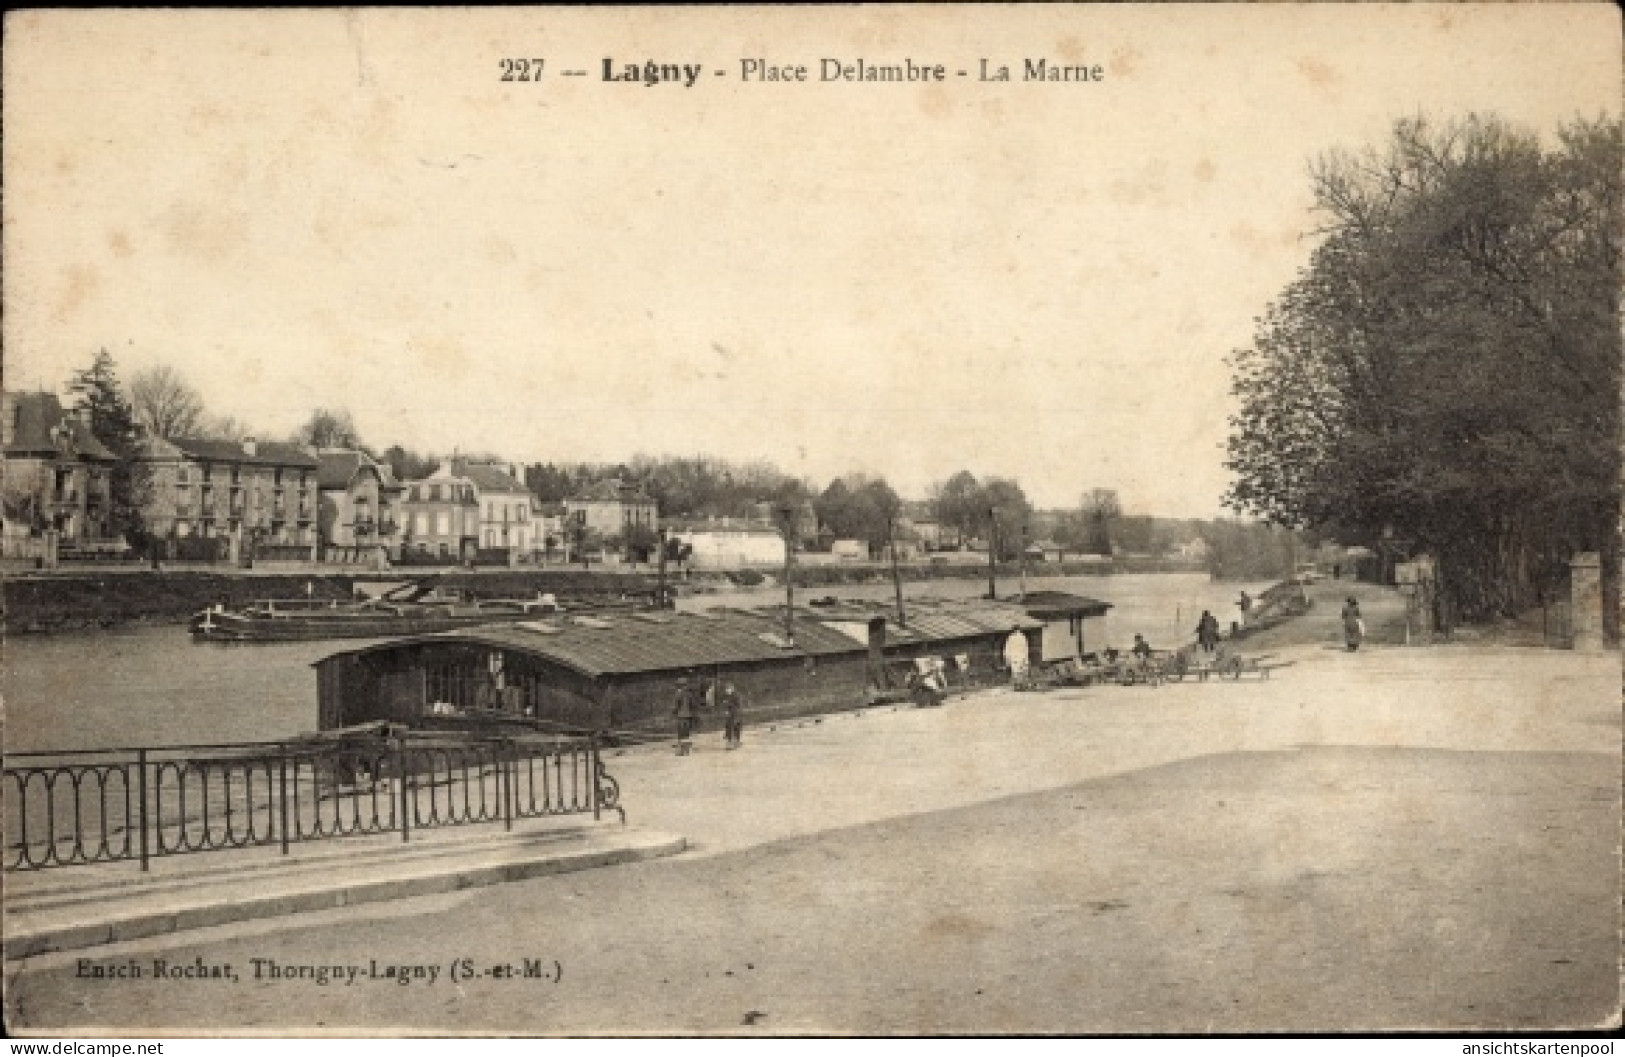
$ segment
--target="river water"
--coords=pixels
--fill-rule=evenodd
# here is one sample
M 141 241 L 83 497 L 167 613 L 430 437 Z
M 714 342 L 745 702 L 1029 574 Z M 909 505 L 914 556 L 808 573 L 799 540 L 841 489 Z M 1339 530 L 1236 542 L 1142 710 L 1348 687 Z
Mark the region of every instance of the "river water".
M 317 721 L 315 661 L 332 653 L 377 641 L 361 639 L 255 645 L 193 643 L 184 625 L 11 637 L 5 643 L 0 689 L 4 696 L 4 747 L 9 752 L 49 749 L 106 748 L 271 740 L 315 730 Z M 1244 588 L 1255 596 L 1268 584 L 1214 583 L 1204 574 L 1129 574 L 1104 576 L 1028 578 L 1029 590 L 1063 590 L 1109 602 L 1107 641 L 1122 646 L 1138 631 L 1157 647 L 1190 641 L 1202 609 L 1210 609 L 1224 628 L 1240 617 L 1235 604 Z M 679 608 L 783 603 L 783 588 L 760 588 L 682 597 Z M 904 584 L 907 596 L 974 597 L 985 591 L 985 581 L 954 579 Z M 798 590 L 797 601 L 828 595 L 891 601 L 891 584 L 866 584 Z M 1000 580 L 1000 592 L 1018 589 L 1012 578 Z

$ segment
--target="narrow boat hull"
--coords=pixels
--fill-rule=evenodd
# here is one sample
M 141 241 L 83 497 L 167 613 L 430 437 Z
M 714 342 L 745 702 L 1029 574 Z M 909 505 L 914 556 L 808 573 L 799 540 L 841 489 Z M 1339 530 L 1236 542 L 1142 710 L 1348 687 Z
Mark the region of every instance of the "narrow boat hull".
M 548 611 L 487 610 L 475 613 L 406 615 L 374 614 L 340 614 L 317 616 L 311 614 L 257 615 L 226 611 L 203 611 L 191 620 L 191 633 L 198 639 L 208 641 L 241 642 L 304 641 L 334 638 L 383 637 L 423 634 L 485 624 L 543 618 L 549 615 Z

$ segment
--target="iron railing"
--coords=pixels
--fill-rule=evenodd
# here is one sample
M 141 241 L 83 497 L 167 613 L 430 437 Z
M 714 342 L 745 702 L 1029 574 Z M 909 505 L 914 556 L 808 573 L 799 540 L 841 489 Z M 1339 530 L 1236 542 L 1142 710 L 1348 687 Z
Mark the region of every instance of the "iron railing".
M 499 823 L 510 829 L 515 819 L 615 811 L 625 821 L 617 782 L 604 769 L 597 739 L 531 735 L 504 737 L 393 733 L 388 735 L 291 742 L 7 754 L 4 765 L 5 870 L 22 870 L 136 860 L 144 871 L 155 857 L 238 848 L 279 846 L 285 855 L 294 843 L 398 832 L 406 842 L 417 829 Z

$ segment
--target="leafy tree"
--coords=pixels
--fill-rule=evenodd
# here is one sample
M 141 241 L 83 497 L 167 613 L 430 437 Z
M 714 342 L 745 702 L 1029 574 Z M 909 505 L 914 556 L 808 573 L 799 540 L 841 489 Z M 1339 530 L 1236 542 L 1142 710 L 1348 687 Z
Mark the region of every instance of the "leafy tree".
M 1229 505 L 1282 525 L 1313 528 L 1347 542 L 1428 551 L 1438 557 L 1445 605 L 1469 620 L 1514 613 L 1538 603 L 1575 550 L 1600 550 L 1604 556 L 1605 622 L 1617 631 L 1619 564 L 1620 239 L 1621 131 L 1617 122 L 1579 122 L 1560 131 L 1556 150 L 1495 118 L 1473 117 L 1439 126 L 1419 117 L 1399 122 L 1384 150 L 1328 154 L 1310 170 L 1324 235 L 1307 268 L 1261 317 L 1253 345 L 1231 356 L 1239 410 L 1232 420 Z
M 1112 538 L 1114 529 L 1121 517 L 1121 507 L 1116 489 L 1095 488 L 1084 494 L 1080 506 L 1086 528 L 1086 548 L 1088 553 L 1110 556 L 1113 552 Z
M 981 485 L 969 471 L 959 471 L 942 483 L 933 487 L 930 502 L 932 513 L 940 524 L 957 532 L 961 538 L 974 536 L 986 522 L 986 504 L 983 500 Z
M 996 546 L 999 559 L 1008 561 L 1018 559 L 1028 540 L 1032 507 L 1020 486 L 1014 479 L 990 477 L 983 484 L 980 491 L 981 503 L 981 524 L 985 530 L 991 529 L 992 543 Z
M 109 528 L 138 549 L 144 549 L 148 542 L 143 512 L 151 490 L 150 467 L 138 458 L 142 445 L 142 436 L 134 411 L 122 390 L 112 357 L 104 348 L 96 356 L 91 366 L 76 373 L 68 387 L 76 396 L 75 410 L 88 416 L 91 432 L 117 459 L 110 475 Z
M 203 413 L 203 404 L 200 394 L 169 364 L 159 364 L 135 375 L 130 384 L 130 403 L 136 419 L 149 435 L 161 438 L 196 436 Z
M 896 518 L 901 508 L 901 500 L 883 478 L 869 478 L 862 475 L 850 475 L 832 482 L 813 503 L 820 522 L 837 538 L 864 540 L 869 546 L 871 555 L 880 551 L 891 538 Z
M 380 456 L 380 461 L 388 466 L 394 478 L 398 481 L 420 480 L 432 474 L 442 460 L 435 455 L 418 453 L 396 444 L 385 449 Z

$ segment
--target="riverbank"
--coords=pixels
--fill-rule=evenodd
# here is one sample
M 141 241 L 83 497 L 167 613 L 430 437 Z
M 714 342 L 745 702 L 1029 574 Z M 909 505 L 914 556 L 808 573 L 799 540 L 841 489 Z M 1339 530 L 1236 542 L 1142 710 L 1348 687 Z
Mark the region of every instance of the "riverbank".
M 307 599 L 345 601 L 355 598 L 357 585 L 418 579 L 427 574 L 411 570 L 394 573 L 286 573 L 141 569 L 115 572 L 71 573 L 6 578 L 3 585 L 5 634 L 20 635 L 127 626 L 183 624 L 196 612 L 210 605 L 240 606 L 264 599 Z M 448 570 L 441 578 L 447 585 L 470 586 L 484 597 L 534 597 L 539 593 L 603 595 L 653 591 L 654 578 L 641 572 L 615 573 L 557 569 L 525 571 L 501 569 L 485 571 Z
M 657 571 L 646 566 L 609 568 L 462 568 L 334 571 L 330 566 L 287 570 L 104 568 L 8 576 L 3 580 L 4 632 L 15 635 L 129 626 L 182 624 L 203 607 L 220 604 L 234 607 L 265 599 L 350 600 L 359 585 L 401 582 L 435 575 L 448 585 L 469 587 L 485 598 L 534 598 L 538 593 L 612 597 L 655 590 Z M 1090 562 L 1044 563 L 1027 567 L 1029 577 L 1106 576 L 1149 572 L 1174 573 L 1200 571 L 1188 563 L 1143 559 L 1125 559 L 1109 564 Z M 890 583 L 890 567 L 880 563 L 798 566 L 795 575 L 798 590 Z M 666 578 L 681 591 L 702 593 L 778 584 L 771 570 L 696 571 L 671 568 Z M 988 575 L 985 565 L 913 563 L 898 570 L 904 582 L 977 581 Z M 1020 566 L 1008 562 L 997 567 L 997 578 L 1005 591 L 1020 578 Z

